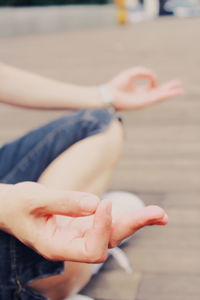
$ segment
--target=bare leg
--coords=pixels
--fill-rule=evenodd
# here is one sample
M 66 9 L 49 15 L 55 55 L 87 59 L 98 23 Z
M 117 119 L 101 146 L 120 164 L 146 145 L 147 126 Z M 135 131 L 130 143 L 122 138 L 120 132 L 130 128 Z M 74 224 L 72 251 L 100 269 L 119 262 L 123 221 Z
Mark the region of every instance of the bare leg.
M 59 275 L 52 276 L 47 278 L 32 281 L 29 286 L 41 294 L 49 299 L 54 300 L 62 300 L 69 296 L 78 292 L 88 283 L 91 277 L 92 271 L 92 266 L 93 265 L 89 264 L 70 262 L 65 262 L 65 269 L 63 274 Z
M 105 192 L 114 169 L 120 157 L 123 143 L 123 131 L 121 125 L 118 121 L 113 121 L 105 132 L 85 139 L 75 144 L 70 148 L 64 152 L 56 159 L 52 162 L 40 177 L 39 182 L 49 186 L 63 189 L 86 191 L 98 194 Z M 77 292 L 86 285 L 91 276 L 91 265 L 80 263 L 65 262 L 65 274 L 58 275 L 43 279 L 33 281 L 28 285 L 45 296 L 52 300 L 60 300 L 72 294 Z
M 105 132 L 87 138 L 78 142 L 65 151 L 52 162 L 43 173 L 39 179 L 39 182 L 49 186 L 63 189 L 85 191 L 99 194 L 105 191 L 109 182 L 110 178 L 119 159 L 121 154 L 123 142 L 123 132 L 120 122 L 114 120 Z

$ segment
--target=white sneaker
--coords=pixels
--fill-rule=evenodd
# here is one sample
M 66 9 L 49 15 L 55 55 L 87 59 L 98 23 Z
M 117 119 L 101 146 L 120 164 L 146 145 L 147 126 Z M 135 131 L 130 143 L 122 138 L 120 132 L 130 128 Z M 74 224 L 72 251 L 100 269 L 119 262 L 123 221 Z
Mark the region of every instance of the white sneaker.
M 78 294 L 75 294 L 74 296 L 64 299 L 65 300 L 96 300 L 90 297 Z
M 120 213 L 125 211 L 136 210 L 144 207 L 144 203 L 139 197 L 132 193 L 128 192 L 118 191 L 113 191 L 115 192 L 110 192 L 106 193 L 101 196 L 102 199 L 109 199 L 112 203 L 112 212 L 115 213 Z
M 140 209 L 144 207 L 144 202 L 137 196 L 133 194 L 128 192 L 118 191 L 113 191 L 115 192 L 110 192 L 106 193 L 101 196 L 102 199 L 108 199 L 111 201 L 112 205 L 112 213 L 117 214 L 121 214 L 121 212 Z M 132 273 L 132 269 L 128 259 L 126 255 L 123 250 L 122 250 L 118 247 L 115 248 L 111 249 L 110 248 L 109 253 L 112 257 L 113 256 L 120 266 L 122 268 L 128 273 Z M 104 263 L 100 263 L 102 264 L 94 264 L 93 271 L 93 275 L 97 274 L 102 267 Z M 125 243 L 129 238 L 127 238 L 121 242 L 121 245 Z

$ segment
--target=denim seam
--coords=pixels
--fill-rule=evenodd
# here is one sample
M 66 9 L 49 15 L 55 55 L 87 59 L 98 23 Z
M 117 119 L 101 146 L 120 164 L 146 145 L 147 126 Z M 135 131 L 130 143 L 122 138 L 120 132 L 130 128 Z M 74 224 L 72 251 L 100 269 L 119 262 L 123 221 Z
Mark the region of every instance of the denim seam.
M 19 299 L 18 298 L 23 291 L 24 290 L 18 274 L 17 269 L 16 249 L 16 244 L 15 237 L 14 239 L 11 235 L 10 240 L 10 247 L 11 265 L 11 272 L 13 275 L 12 279 L 16 290 L 15 295 L 15 299 Z
M 15 241 L 13 237 L 11 235 L 10 238 L 10 249 L 11 265 L 11 273 L 15 275 L 14 282 L 15 284 L 16 282 L 16 261 L 15 246 Z

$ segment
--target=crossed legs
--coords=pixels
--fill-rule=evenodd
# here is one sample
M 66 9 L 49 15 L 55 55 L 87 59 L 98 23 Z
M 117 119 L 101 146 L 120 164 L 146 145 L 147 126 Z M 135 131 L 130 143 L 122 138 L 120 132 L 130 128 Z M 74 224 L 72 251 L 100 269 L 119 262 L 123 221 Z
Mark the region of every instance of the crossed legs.
M 108 127 L 103 133 L 97 134 L 82 140 L 72 145 L 69 149 L 65 151 L 52 162 L 41 175 L 39 179 L 39 182 L 48 186 L 64 189 L 90 192 L 96 194 L 100 194 L 106 191 L 109 182 L 114 169 L 121 155 L 123 144 L 123 130 L 119 121 L 113 120 Z M 91 276 L 92 266 L 89 264 L 65 262 L 65 269 L 64 274 L 58 275 L 43 279 L 32 281 L 29 286 L 51 300 L 60 300 L 77 292 L 86 285 Z
M 44 171 L 39 178 L 39 182 L 48 186 L 70 190 L 84 191 L 91 192 L 95 194 L 100 194 L 106 191 L 111 176 L 116 165 L 120 157 L 123 144 L 123 131 L 120 122 L 116 120 L 112 120 L 106 130 L 98 134 L 90 136 L 74 144 L 55 159 Z M 57 275 L 42 279 L 31 281 L 29 286 L 50 300 L 61 300 L 81 290 L 91 278 L 92 270 L 92 266 L 88 264 L 68 262 L 65 262 L 65 269 L 63 274 Z M 129 208 L 125 207 L 126 211 L 122 210 L 112 214 L 112 219 L 115 230 L 112 237 L 113 241 L 112 247 L 114 247 L 123 239 L 129 236 L 142 227 L 149 225 L 165 225 L 167 222 L 167 217 L 163 210 L 155 206 L 149 206 L 136 211 L 135 212 Z

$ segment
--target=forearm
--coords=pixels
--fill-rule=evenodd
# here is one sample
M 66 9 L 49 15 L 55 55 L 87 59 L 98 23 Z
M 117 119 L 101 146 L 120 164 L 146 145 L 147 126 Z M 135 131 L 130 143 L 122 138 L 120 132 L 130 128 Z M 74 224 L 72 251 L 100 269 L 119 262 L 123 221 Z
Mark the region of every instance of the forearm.
M 98 88 L 94 86 L 88 87 L 77 86 L 72 84 L 68 84 L 51 79 L 46 78 L 42 76 L 25 71 L 2 64 L 0 64 L 0 102 L 6 103 L 12 105 L 20 106 L 28 108 L 51 109 L 73 109 L 96 108 L 100 108 L 104 106 Z

